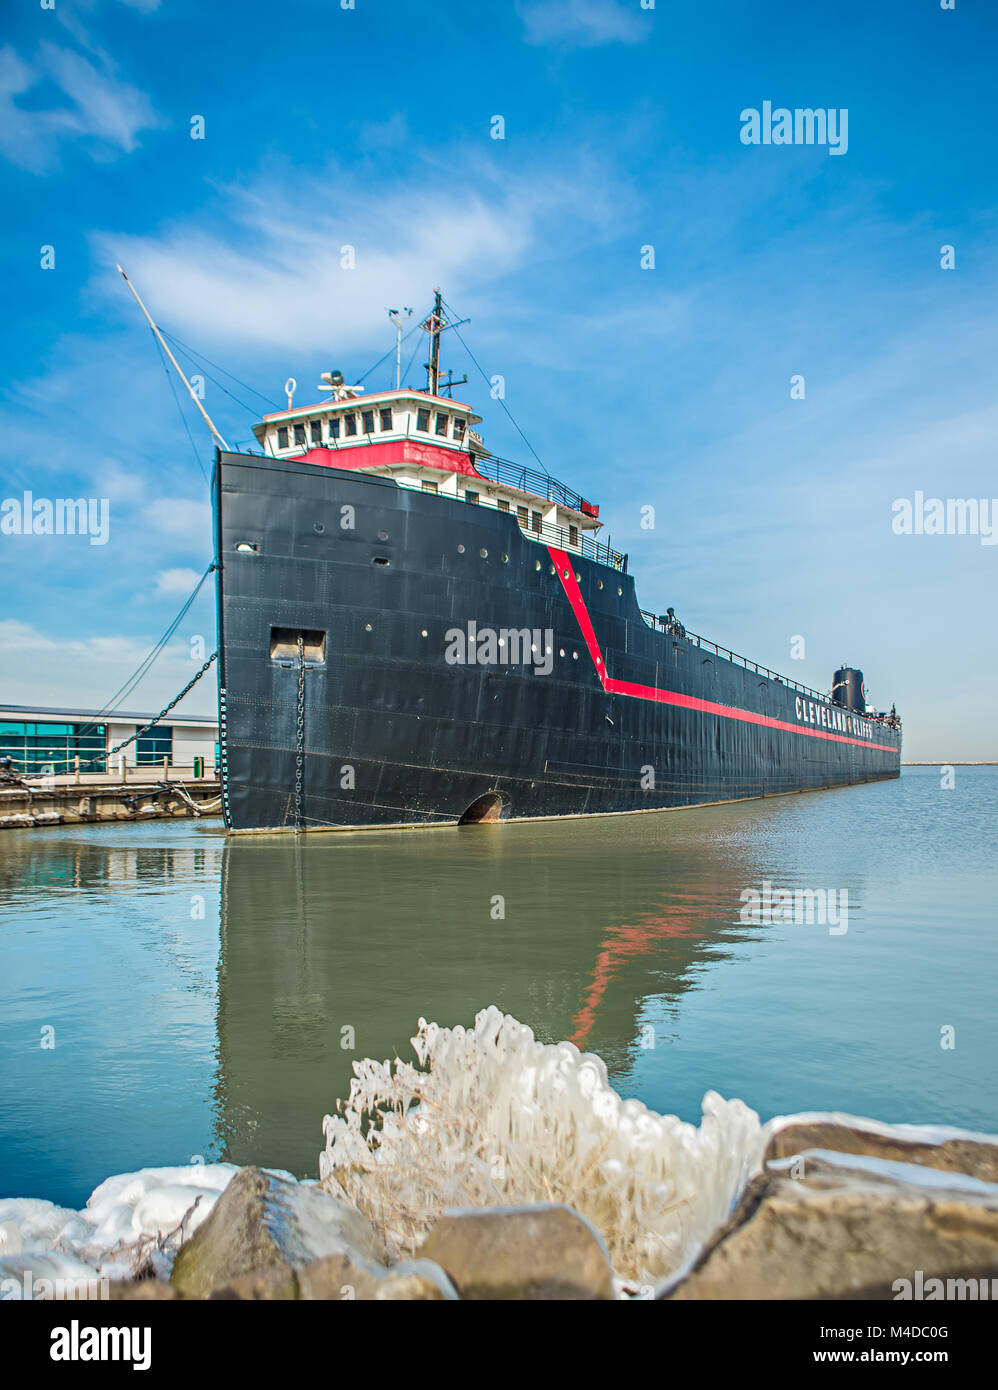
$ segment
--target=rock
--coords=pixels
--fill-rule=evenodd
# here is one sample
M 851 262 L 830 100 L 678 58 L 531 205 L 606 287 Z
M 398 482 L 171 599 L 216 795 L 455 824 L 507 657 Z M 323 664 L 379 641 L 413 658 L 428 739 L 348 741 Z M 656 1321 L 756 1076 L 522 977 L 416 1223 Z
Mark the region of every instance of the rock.
M 150 1278 L 137 1280 L 116 1280 L 109 1283 L 108 1290 L 109 1301 L 177 1301 L 182 1296 L 168 1281 Z
M 971 1268 L 998 1267 L 998 1185 L 925 1167 L 830 1151 L 805 1152 L 802 1177 L 791 1177 L 796 1161 L 773 1162 L 749 1184 L 733 1215 L 688 1267 L 657 1290 L 656 1297 L 675 1299 L 804 1299 L 894 1296 L 892 1287 L 898 1279 L 914 1280 L 916 1271 L 943 1277 Z
M 457 1301 L 458 1295 L 453 1285 L 442 1268 L 431 1260 L 422 1258 L 394 1266 L 380 1279 L 374 1293 L 374 1298 L 379 1301 Z
M 370 1222 L 352 1206 L 320 1191 L 316 1186 L 302 1184 L 264 1169 L 249 1166 L 238 1171 L 216 1203 L 207 1219 L 181 1248 L 174 1264 L 170 1282 L 187 1297 L 205 1297 L 241 1276 L 274 1265 L 295 1269 L 323 1256 L 337 1254 L 382 1266 L 388 1261 L 384 1247 Z
M 312 1262 L 298 1271 L 299 1297 L 306 1300 L 345 1301 L 355 1300 L 366 1301 L 373 1299 L 384 1271 L 383 1267 L 341 1254 L 332 1254 Z
M 604 1242 L 592 1223 L 570 1208 L 552 1203 L 512 1207 L 445 1211 L 417 1253 L 420 1258 L 435 1262 L 447 1273 L 461 1299 L 566 1299 L 599 1300 L 612 1298 L 612 1273 Z
M 212 1291 L 209 1297 L 214 1300 L 257 1301 L 284 1301 L 293 1300 L 299 1297 L 298 1281 L 294 1270 L 284 1263 L 278 1263 L 238 1275 L 223 1286 Z
M 998 1182 L 998 1142 L 985 1135 L 977 1135 L 953 1129 L 902 1125 L 894 1126 L 838 1114 L 815 1114 L 795 1116 L 770 1122 L 763 1163 L 796 1155 L 810 1149 L 829 1150 L 922 1165 L 941 1170 L 967 1174 L 987 1182 Z
M 342 1301 L 400 1301 L 457 1300 L 458 1294 L 440 1266 L 426 1259 L 404 1262 L 387 1269 L 341 1255 L 331 1255 L 311 1263 L 298 1271 L 299 1298 L 311 1300 Z

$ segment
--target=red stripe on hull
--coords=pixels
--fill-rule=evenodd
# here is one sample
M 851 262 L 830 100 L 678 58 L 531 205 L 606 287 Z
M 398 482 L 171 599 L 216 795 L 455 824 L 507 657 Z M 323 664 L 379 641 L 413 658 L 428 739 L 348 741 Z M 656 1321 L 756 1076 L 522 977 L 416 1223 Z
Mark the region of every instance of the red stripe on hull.
M 895 753 L 900 752 L 897 748 L 828 731 L 806 728 L 778 719 L 676 692 L 636 684 L 608 676 L 598 641 L 569 556 L 566 552 L 549 546 L 548 550 L 575 615 L 601 684 L 608 693 L 670 705 L 812 737 Z

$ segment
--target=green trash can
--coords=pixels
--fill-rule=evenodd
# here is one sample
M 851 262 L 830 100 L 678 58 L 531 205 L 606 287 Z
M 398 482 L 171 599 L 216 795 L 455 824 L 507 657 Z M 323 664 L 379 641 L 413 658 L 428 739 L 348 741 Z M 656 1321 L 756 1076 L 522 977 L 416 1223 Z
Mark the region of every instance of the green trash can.
M 195 779 L 202 779 L 204 776 L 204 763 L 205 761 L 203 756 L 195 756 L 193 762 Z

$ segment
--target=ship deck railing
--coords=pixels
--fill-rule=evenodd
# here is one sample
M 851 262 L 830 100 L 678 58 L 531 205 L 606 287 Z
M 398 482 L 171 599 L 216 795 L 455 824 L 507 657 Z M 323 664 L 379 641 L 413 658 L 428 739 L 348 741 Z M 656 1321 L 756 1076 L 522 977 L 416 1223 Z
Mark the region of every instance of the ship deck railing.
M 795 691 L 826 702 L 832 701 L 829 692 L 817 690 L 782 675 L 752 660 L 719 645 L 711 640 L 683 629 L 676 629 L 661 618 L 645 610 L 640 610 L 642 616 L 648 625 L 653 629 L 686 641 L 698 648 L 710 650 L 717 655 Z
M 482 477 L 499 484 L 506 484 L 532 496 L 552 502 L 574 511 L 587 515 L 594 515 L 590 504 L 577 492 L 545 473 L 503 458 L 491 455 L 482 456 L 475 454 L 474 467 Z
M 531 524 L 515 517 L 519 522 L 521 532 L 529 539 L 555 546 L 569 554 L 579 555 L 620 572 L 627 572 L 627 556 L 613 549 L 608 541 L 602 542 L 580 530 L 573 541 L 567 527 L 557 526 L 543 521 Z

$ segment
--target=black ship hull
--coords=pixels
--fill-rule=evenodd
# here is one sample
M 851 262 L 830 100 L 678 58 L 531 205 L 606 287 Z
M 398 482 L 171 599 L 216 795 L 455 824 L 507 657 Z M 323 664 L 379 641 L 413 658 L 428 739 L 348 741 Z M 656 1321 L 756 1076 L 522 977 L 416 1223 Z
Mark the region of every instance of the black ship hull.
M 530 539 L 511 514 L 401 487 L 387 478 L 311 464 L 222 453 L 215 470 L 222 780 L 226 824 L 233 830 L 345 828 L 642 812 L 839 786 L 899 776 L 901 731 L 884 720 L 862 717 L 699 641 L 649 625 L 639 608 L 631 575 Z

